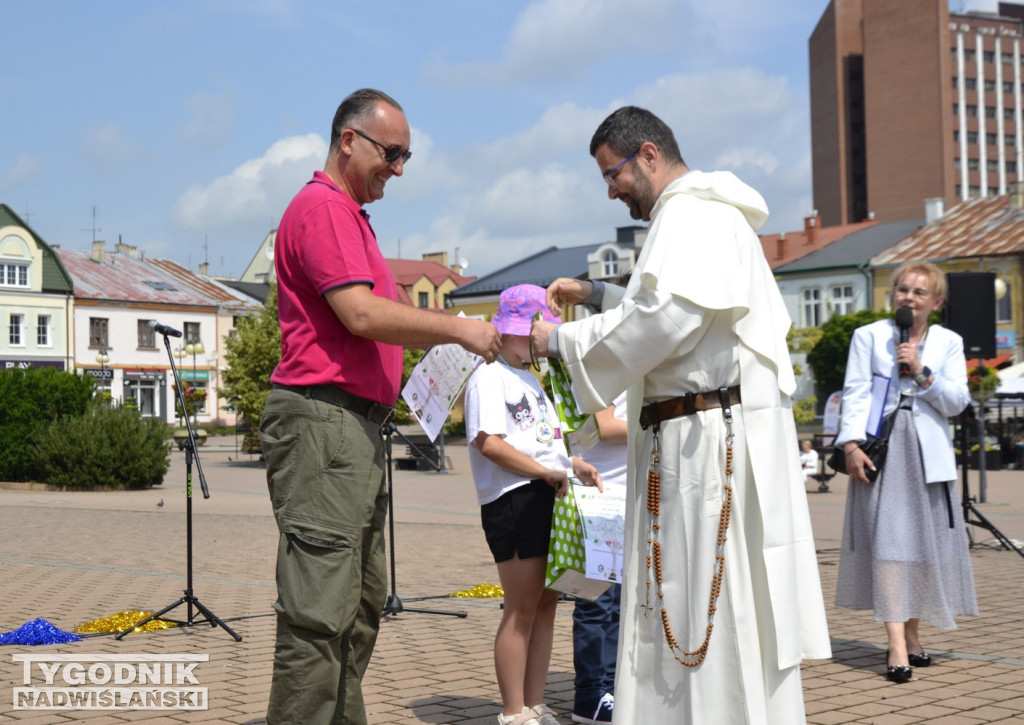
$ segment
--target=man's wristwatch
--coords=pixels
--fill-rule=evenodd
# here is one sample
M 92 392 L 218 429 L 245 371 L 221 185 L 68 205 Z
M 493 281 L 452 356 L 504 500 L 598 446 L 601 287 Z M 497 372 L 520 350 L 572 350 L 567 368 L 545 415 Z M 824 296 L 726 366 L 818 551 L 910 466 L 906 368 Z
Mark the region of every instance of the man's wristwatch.
M 932 372 L 928 366 L 923 366 L 921 373 L 914 377 L 914 381 L 918 386 L 922 386 L 932 377 Z

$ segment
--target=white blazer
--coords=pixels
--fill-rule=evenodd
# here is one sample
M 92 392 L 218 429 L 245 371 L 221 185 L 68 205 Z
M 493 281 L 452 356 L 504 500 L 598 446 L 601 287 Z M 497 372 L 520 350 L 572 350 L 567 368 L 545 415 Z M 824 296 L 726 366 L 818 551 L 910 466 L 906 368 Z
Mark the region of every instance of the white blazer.
M 926 483 L 956 480 L 957 472 L 948 419 L 962 412 L 970 401 L 962 337 L 939 325 L 930 325 L 927 331 L 921 356 L 921 363 L 930 368 L 934 377 L 932 385 L 927 390 L 915 388 L 912 406 L 924 467 Z M 848 441 L 864 441 L 870 411 L 873 376 L 878 375 L 891 379 L 883 414 L 887 415 L 896 408 L 901 396 L 895 350 L 899 340 L 899 330 L 890 318 L 859 327 L 853 334 L 848 358 L 843 392 L 840 433 L 836 440 L 837 447 Z

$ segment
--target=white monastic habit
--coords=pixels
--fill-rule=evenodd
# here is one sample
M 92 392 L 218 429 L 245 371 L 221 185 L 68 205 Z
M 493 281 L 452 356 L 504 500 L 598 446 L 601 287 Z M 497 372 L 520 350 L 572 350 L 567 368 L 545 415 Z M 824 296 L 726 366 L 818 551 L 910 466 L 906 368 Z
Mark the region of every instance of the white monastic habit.
M 788 725 L 806 722 L 799 669 L 800 660 L 829 658 L 831 653 L 790 396 L 796 386 L 785 338 L 791 322 L 755 232 L 768 218 L 763 197 L 731 174 L 690 171 L 667 186 L 652 210 L 650 230 L 627 289 L 607 286 L 600 314 L 557 327 L 559 353 L 567 363 L 580 404 L 590 413 L 605 407 L 620 391 L 629 388 L 630 462 L 622 614 L 614 710 L 615 724 L 731 725 L 753 723 Z M 668 646 L 659 610 L 666 607 L 671 629 L 682 650 L 696 650 L 704 641 L 725 475 L 726 427 L 721 408 L 667 420 L 660 424 L 662 600 L 646 561 L 651 524 L 645 500 L 653 429 L 641 430 L 636 421 L 643 404 L 739 384 L 743 402 L 733 407 L 733 503 L 725 550 L 725 574 L 706 658 L 697 667 L 683 667 Z

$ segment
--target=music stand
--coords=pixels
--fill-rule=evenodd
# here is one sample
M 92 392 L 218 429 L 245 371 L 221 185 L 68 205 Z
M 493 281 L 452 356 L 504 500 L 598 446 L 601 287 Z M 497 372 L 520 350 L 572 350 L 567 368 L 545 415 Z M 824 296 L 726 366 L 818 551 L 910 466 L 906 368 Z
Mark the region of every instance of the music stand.
M 970 453 L 968 429 L 968 424 L 972 416 L 970 412 L 971 409 L 969 405 L 960 415 L 960 425 L 962 480 L 962 504 L 964 520 L 966 524 L 989 530 L 1007 551 L 1011 549 L 1024 558 L 1024 553 L 1012 540 L 1007 537 L 978 510 L 974 503 L 975 499 L 969 494 L 968 474 Z M 979 457 L 984 456 L 984 436 L 982 432 L 979 447 Z M 967 528 L 968 537 L 972 548 L 975 544 L 971 529 Z
M 188 437 L 176 438 L 180 450 L 184 450 L 186 463 L 186 538 L 187 578 L 186 587 L 181 598 L 138 623 L 115 635 L 115 639 L 120 640 L 135 629 L 140 629 L 149 622 L 157 619 L 185 626 L 193 626 L 198 623 L 208 622 L 212 627 L 220 626 L 237 641 L 241 641 L 242 637 L 236 633 L 203 604 L 193 593 L 193 584 L 192 471 L 193 459 L 198 471 L 201 488 L 204 499 L 210 496 L 198 453 L 195 434 L 190 421 L 182 387 L 171 349 L 169 335 L 177 332 L 176 337 L 180 337 L 182 333 L 164 328 L 168 332 L 161 332 L 169 359 L 178 400 L 184 414 Z M 166 619 L 161 616 L 183 604 L 187 604 L 187 620 Z M 193 607 L 206 618 L 197 621 L 194 615 Z
M 388 595 L 382 612 L 382 616 L 397 614 L 404 612 L 453 616 L 465 619 L 468 615 L 466 611 L 447 611 L 405 607 L 396 591 L 396 565 L 393 484 L 392 437 L 396 433 L 408 443 L 408 441 L 397 429 L 394 423 L 389 420 L 384 427 L 387 476 L 390 569 L 391 591 Z M 443 457 L 441 463 L 434 468 L 439 472 L 443 466 Z

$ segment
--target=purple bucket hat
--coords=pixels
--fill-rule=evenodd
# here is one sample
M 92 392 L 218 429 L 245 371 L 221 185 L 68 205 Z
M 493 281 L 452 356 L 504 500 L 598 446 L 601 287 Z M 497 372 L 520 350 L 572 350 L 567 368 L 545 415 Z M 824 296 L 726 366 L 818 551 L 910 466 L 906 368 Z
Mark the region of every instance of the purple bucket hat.
M 523 284 L 508 288 L 502 292 L 496 313 L 491 322 L 500 333 L 527 337 L 530 333 L 532 321 L 535 315 L 540 312 L 544 321 L 560 323 L 560 317 L 553 314 L 546 304 L 546 292 L 544 288 L 530 284 Z

